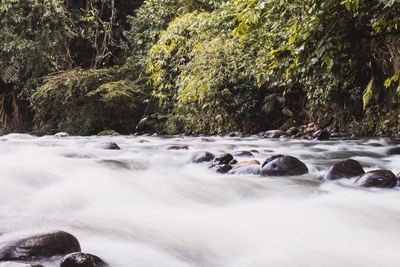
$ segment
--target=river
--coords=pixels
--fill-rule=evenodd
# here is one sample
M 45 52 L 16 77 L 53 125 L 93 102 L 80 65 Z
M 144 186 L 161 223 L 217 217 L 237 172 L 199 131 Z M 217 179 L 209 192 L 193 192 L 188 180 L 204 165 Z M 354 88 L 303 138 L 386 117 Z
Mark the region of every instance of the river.
M 52 136 L 37 137 L 21 134 L 12 134 L 0 137 L 0 242 L 37 233 L 59 230 L 70 232 L 78 238 L 83 251 L 97 255 L 114 267 L 330 267 L 400 266 L 400 260 L 396 257 L 400 244 L 400 189 L 363 189 L 352 186 L 353 179 L 328 182 L 323 182 L 322 178 L 328 167 L 342 159 L 352 158 L 360 162 L 365 171 L 375 169 L 391 169 L 396 175 L 400 170 L 400 156 L 387 156 L 386 152 L 391 146 L 381 139 L 314 141 L 283 139 L 212 137 L 151 137 L 137 136 L 71 137 L 59 138 Z M 284 154 L 297 157 L 308 166 L 309 175 L 273 178 L 250 175 L 224 175 L 215 173 L 204 164 L 191 164 L 191 157 L 197 150 L 218 153 L 251 150 L 260 163 L 273 154 Z M 122 150 L 106 150 L 101 147 L 108 142 L 116 142 Z M 170 145 L 189 145 L 189 150 L 166 150 Z M 58 266 L 55 262 L 44 266 Z

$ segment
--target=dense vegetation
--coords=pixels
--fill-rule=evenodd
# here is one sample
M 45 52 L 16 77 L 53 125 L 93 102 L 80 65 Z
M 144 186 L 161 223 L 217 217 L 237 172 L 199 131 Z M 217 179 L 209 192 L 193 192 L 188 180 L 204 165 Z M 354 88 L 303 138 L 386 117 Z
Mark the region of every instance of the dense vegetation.
M 389 134 L 399 132 L 400 114 L 399 98 L 400 90 L 400 34 L 399 27 L 400 1 L 396 0 L 308 0 L 151 0 L 139 1 L 89 0 L 81 1 L 59 0 L 0 0 L 0 123 L 3 131 L 32 131 L 39 134 L 66 131 L 73 134 L 94 134 L 104 129 L 113 129 L 122 133 L 143 132 L 176 133 L 225 133 L 231 131 L 255 132 L 271 128 L 286 127 L 313 119 L 322 127 L 332 125 L 342 130 L 366 134 Z

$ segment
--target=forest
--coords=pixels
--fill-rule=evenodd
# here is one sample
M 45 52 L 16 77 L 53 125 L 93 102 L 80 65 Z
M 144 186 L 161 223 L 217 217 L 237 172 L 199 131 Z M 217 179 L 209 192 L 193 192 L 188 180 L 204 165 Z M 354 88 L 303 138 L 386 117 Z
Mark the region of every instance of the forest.
M 40 135 L 63 131 L 75 135 L 92 135 L 104 130 L 114 130 L 122 134 L 141 133 L 178 134 L 223 134 L 235 131 L 254 133 L 269 129 L 284 129 L 312 121 L 322 128 L 332 126 L 342 131 L 363 135 L 390 135 L 400 133 L 400 32 L 399 28 L 400 0 L 394 0 L 129 0 L 0 0 L 0 133 L 25 132 Z

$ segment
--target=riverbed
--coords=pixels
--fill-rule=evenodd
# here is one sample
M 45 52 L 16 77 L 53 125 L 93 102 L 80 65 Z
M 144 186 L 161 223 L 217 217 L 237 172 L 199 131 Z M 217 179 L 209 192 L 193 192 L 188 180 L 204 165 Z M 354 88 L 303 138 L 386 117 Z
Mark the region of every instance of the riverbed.
M 50 136 L 36 137 L 24 134 L 12 134 L 0 137 L 0 243 L 29 235 L 57 230 L 67 231 L 78 237 L 83 251 L 97 255 L 114 267 L 276 267 L 399 266 L 399 259 L 395 256 L 400 246 L 400 189 L 366 189 L 352 186 L 355 178 L 324 182 L 322 178 L 329 167 L 340 160 L 351 158 L 360 162 L 365 171 L 376 169 L 390 169 L 396 174 L 400 171 L 400 155 L 387 156 L 387 149 L 394 147 L 381 139 L 369 139 L 318 141 L 283 139 L 215 137 L 190 137 L 186 136 L 156 137 L 147 136 L 61 137 Z M 209 168 L 207 163 L 195 164 L 191 160 L 194 153 L 205 150 L 216 155 L 226 152 L 252 151 L 254 158 L 261 162 L 275 154 L 295 156 L 307 165 L 310 174 L 288 177 L 262 177 L 255 175 L 238 175 L 220 174 Z M 107 150 L 102 147 L 109 142 L 115 142 L 122 150 Z M 188 145 L 189 150 L 167 150 L 172 145 Z M 58 266 L 59 262 L 48 262 L 45 266 Z M 244 157 L 237 161 L 251 159 Z

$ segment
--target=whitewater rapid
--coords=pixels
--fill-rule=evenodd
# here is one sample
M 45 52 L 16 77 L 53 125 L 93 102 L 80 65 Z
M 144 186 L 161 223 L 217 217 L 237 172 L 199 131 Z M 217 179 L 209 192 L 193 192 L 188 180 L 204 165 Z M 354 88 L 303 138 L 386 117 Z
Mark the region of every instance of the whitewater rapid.
M 57 230 L 66 231 L 78 237 L 83 251 L 97 255 L 114 267 L 275 267 L 400 266 L 396 255 L 400 245 L 400 189 L 362 189 L 351 186 L 354 179 L 323 183 L 322 178 L 329 166 L 343 159 L 351 158 L 360 162 L 365 171 L 376 169 L 390 169 L 396 174 L 400 171 L 400 156 L 388 156 L 386 152 L 390 147 L 383 139 L 343 140 L 319 142 L 315 141 L 282 139 L 211 137 L 149 137 L 139 136 L 71 137 L 59 138 L 52 136 L 37 137 L 21 134 L 13 134 L 0 137 L 0 243 L 17 238 Z M 224 175 L 216 173 L 205 165 L 191 163 L 192 154 L 199 151 L 207 151 L 216 154 L 252 150 L 256 160 L 262 162 L 271 155 L 282 154 L 297 157 L 307 165 L 310 173 L 302 176 L 269 178 L 250 175 Z M 104 150 L 103 145 L 109 142 L 116 142 L 122 150 Z M 188 145 L 190 150 L 167 150 L 170 145 Z M 49 267 L 58 266 L 54 263 L 45 263 Z

